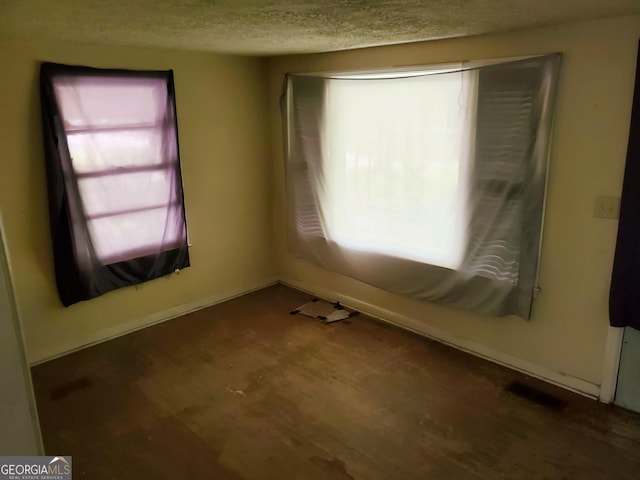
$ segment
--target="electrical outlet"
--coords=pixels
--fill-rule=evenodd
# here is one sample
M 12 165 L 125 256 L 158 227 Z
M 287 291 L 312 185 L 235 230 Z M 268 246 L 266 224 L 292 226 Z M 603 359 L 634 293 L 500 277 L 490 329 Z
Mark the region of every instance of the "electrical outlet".
M 594 211 L 594 217 L 598 218 L 617 219 L 619 218 L 620 210 L 620 197 L 610 196 L 598 196 L 595 198 Z

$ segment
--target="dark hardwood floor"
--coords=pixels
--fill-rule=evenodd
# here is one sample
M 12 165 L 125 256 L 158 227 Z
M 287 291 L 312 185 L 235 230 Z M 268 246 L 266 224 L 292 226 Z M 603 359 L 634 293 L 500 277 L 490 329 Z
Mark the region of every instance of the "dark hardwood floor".
M 95 346 L 33 368 L 33 379 L 47 454 L 73 455 L 74 478 L 127 480 L 200 479 L 588 479 L 638 478 L 640 467 L 640 416 L 575 395 L 442 345 L 361 316 L 327 326 L 289 311 L 310 299 L 309 295 L 281 286 L 276 286 Z M 527 386 L 541 389 L 552 397 L 523 398 Z M 526 385 L 510 389 L 506 388 L 515 380 Z

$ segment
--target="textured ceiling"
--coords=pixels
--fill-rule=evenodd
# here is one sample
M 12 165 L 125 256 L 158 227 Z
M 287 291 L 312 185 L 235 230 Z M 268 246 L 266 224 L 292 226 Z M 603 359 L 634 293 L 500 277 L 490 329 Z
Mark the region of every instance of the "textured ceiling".
M 320 0 L 0 0 L 0 37 L 71 41 L 75 43 L 162 47 L 256 55 L 270 55 L 329 51 L 376 45 L 467 35 L 562 23 L 578 20 L 634 14 L 640 13 L 640 0 Z

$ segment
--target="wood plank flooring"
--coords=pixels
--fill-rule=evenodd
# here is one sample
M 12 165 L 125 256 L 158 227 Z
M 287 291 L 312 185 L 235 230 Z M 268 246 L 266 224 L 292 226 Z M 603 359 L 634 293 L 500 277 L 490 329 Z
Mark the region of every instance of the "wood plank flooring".
M 412 334 L 360 316 L 327 326 L 289 311 L 309 300 L 311 296 L 283 286 L 275 286 L 81 351 L 35 367 L 32 371 L 46 453 L 73 456 L 74 478 L 134 480 L 221 479 L 333 479 L 637 479 L 640 471 L 640 415 L 592 401 Z M 548 408 L 505 389 L 514 380 L 543 390 L 567 405 Z

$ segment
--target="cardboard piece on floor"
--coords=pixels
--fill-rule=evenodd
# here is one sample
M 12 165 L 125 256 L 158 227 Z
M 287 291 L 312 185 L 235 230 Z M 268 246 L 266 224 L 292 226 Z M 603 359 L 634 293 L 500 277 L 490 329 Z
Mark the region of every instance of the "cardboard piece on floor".
M 321 321 L 326 324 L 352 317 L 359 313 L 356 311 L 351 311 L 346 309 L 338 302 L 332 304 L 318 299 L 316 299 L 306 303 L 289 313 L 293 314 L 301 314 Z

